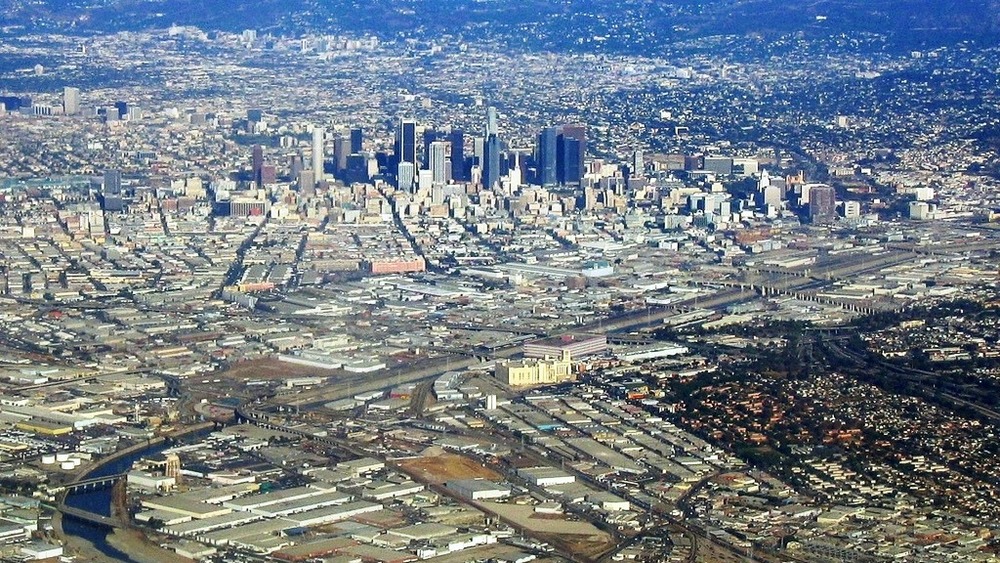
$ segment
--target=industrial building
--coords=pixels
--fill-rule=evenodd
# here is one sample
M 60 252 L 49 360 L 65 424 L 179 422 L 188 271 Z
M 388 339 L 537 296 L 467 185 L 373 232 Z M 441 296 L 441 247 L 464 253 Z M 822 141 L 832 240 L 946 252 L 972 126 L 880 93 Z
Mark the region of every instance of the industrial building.
M 572 369 L 571 357 L 569 352 L 564 351 L 559 359 L 538 359 L 530 358 L 516 361 L 511 360 L 498 363 L 495 369 L 495 374 L 498 379 L 513 387 L 554 384 L 575 380 L 575 374 Z
M 557 485 L 570 484 L 575 482 L 575 476 L 554 467 L 542 466 L 538 467 L 524 468 L 517 470 L 517 474 L 533 485 L 540 487 L 547 487 Z
M 524 344 L 523 348 L 524 356 L 528 358 L 545 358 L 550 357 L 557 358 L 562 357 L 563 352 L 569 352 L 573 358 L 579 359 L 587 356 L 603 354 L 608 348 L 607 336 L 603 335 L 589 335 L 568 334 L 550 338 L 531 341 Z
M 304 527 L 315 526 L 347 519 L 366 513 L 378 511 L 384 509 L 382 504 L 363 501 L 355 501 L 343 505 L 320 508 L 285 517 L 299 526 Z
M 497 483 L 484 479 L 466 479 L 460 480 L 450 481 L 446 483 L 446 488 L 465 498 L 472 500 L 485 500 L 506 498 L 511 495 L 512 491 L 510 486 Z

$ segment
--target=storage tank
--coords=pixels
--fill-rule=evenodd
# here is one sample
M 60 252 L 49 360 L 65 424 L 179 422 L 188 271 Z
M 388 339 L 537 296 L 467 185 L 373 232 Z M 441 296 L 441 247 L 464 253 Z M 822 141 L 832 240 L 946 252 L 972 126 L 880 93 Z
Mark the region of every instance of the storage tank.
M 73 462 L 69 461 L 65 461 L 61 463 L 61 469 L 67 471 L 74 469 L 76 466 Z
M 43 455 L 41 460 L 43 465 L 51 465 L 55 463 L 56 461 L 56 456 L 54 455 Z

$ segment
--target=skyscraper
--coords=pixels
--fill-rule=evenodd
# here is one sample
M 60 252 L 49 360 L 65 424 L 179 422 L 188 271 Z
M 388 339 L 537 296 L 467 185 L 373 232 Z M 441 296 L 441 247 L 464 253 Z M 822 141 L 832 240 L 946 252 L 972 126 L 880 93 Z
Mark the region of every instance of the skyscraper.
M 473 140 L 473 153 L 474 163 L 481 168 L 483 167 L 485 151 L 485 138 L 476 136 Z
M 259 182 L 261 186 L 268 185 L 274 185 L 277 181 L 277 171 L 274 165 L 266 165 L 266 164 L 261 167 L 260 174 L 260 180 Z
M 543 186 L 552 186 L 557 184 L 557 141 L 559 134 L 559 129 L 555 127 L 549 127 L 542 130 L 539 135 L 537 149 L 537 179 L 539 184 Z
M 315 125 L 312 132 L 312 168 L 314 172 L 314 180 L 317 184 L 325 180 L 324 171 L 324 140 L 325 132 L 323 128 Z
M 447 180 L 447 149 L 448 143 L 444 141 L 433 141 L 429 147 L 429 168 L 432 172 L 432 181 L 435 183 L 445 183 Z
M 486 135 L 487 139 L 490 135 L 498 135 L 497 112 L 496 108 L 494 106 L 490 106 L 487 110 L 487 114 Z
M 363 144 L 363 130 L 360 128 L 352 128 L 350 131 L 350 154 L 354 154 L 361 153 Z
M 496 107 L 490 106 L 487 111 L 486 133 L 483 150 L 483 160 L 481 164 L 482 170 L 482 184 L 484 188 L 493 188 L 499 181 L 501 174 L 501 161 L 500 154 L 501 146 L 498 132 L 497 115 Z
M 642 149 L 636 149 L 633 153 L 632 157 L 631 172 L 631 177 L 643 177 L 645 172 L 644 157 Z
M 121 194 L 121 187 L 122 181 L 121 170 L 105 170 L 104 177 L 102 195 L 103 210 L 108 211 L 119 211 L 123 209 L 123 200 Z
M 423 169 L 431 169 L 431 144 L 438 140 L 438 134 L 433 128 L 428 128 L 423 131 L 422 137 L 423 139 Z
M 452 129 L 448 137 L 451 147 L 451 178 L 456 181 L 461 181 L 465 179 L 464 133 L 461 129 Z
M 80 109 L 80 89 L 73 87 L 65 87 L 63 93 L 63 107 L 65 115 L 75 115 L 79 113 Z
M 770 210 L 778 210 L 782 208 L 782 198 L 781 189 L 774 185 L 767 185 L 763 190 L 758 193 L 758 204 L 762 205 Z
M 397 166 L 397 188 L 408 192 L 413 190 L 416 167 L 412 162 L 406 161 L 401 161 Z
M 342 176 L 348 165 L 348 157 L 355 152 L 350 150 L 351 139 L 347 139 L 343 137 L 337 137 L 334 141 L 334 154 L 333 159 L 334 161 L 335 173 L 338 177 Z
M 262 177 L 261 173 L 264 165 L 263 147 L 259 144 L 253 146 L 252 153 L 252 181 L 260 186 L 262 182 Z
M 587 141 L 586 128 L 586 124 L 566 124 L 559 128 L 560 129 L 560 133 L 568 137 L 583 141 Z
M 484 157 L 482 177 L 483 179 L 482 184 L 484 188 L 493 188 L 499 180 L 501 172 L 500 169 L 500 142 L 497 134 L 492 134 L 486 140 L 484 147 Z
M 300 192 L 307 195 L 311 195 L 315 193 L 315 187 L 316 183 L 314 178 L 313 169 L 303 169 L 299 171 L 298 178 L 298 188 Z
M 809 195 L 809 214 L 810 222 L 816 224 L 828 223 L 832 221 L 836 218 L 836 212 L 835 191 L 832 186 L 824 185 L 815 185 L 811 187 Z
M 104 172 L 103 193 L 106 195 L 121 195 L 121 188 L 122 178 L 120 170 L 109 169 Z
M 396 159 L 398 163 L 407 162 L 416 166 L 417 162 L 416 153 L 416 122 L 412 120 L 403 120 L 400 124 L 397 130 L 395 147 Z
M 297 154 L 289 157 L 288 166 L 289 166 L 290 174 L 292 178 L 298 178 L 300 172 L 304 167 L 303 159 L 301 154 Z
M 364 154 L 357 153 L 349 156 L 346 170 L 344 174 L 345 180 L 348 184 L 355 183 L 365 183 L 369 182 L 368 165 L 368 159 Z
M 586 149 L 586 141 L 564 134 L 557 136 L 557 182 L 562 185 L 577 184 L 582 180 L 584 164 L 584 156 Z

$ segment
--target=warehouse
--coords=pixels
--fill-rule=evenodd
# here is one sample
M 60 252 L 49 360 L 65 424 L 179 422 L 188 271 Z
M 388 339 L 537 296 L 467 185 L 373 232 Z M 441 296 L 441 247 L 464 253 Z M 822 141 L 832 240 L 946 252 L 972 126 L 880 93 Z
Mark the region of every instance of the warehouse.
M 517 474 L 533 485 L 540 487 L 545 487 L 568 484 L 575 482 L 575 477 L 557 468 L 540 466 L 540 467 L 523 468 L 518 470 Z
M 562 357 L 564 352 L 568 352 L 572 358 L 580 358 L 593 355 L 599 355 L 605 353 L 608 349 L 607 337 L 603 335 L 586 335 L 569 334 L 549 338 L 531 341 L 524 344 L 523 353 L 526 358 L 545 358 L 549 357 L 556 358 Z
M 631 506 L 630 502 L 606 491 L 597 491 L 587 495 L 587 501 L 605 511 L 609 512 L 626 511 L 630 510 Z
M 288 516 L 287 519 L 292 521 L 298 526 L 304 527 L 315 526 L 347 519 L 362 514 L 379 511 L 383 508 L 382 504 L 373 503 L 365 501 L 356 501 L 339 506 L 321 508 Z
M 367 457 L 354 460 L 342 462 L 337 464 L 336 469 L 350 471 L 355 477 L 381 470 L 385 468 L 385 464 L 377 459 Z M 376 398 L 382 397 L 380 392 Z
M 192 521 L 190 516 L 176 514 L 172 512 L 157 510 L 150 510 L 138 513 L 134 517 L 136 521 L 141 522 L 148 523 L 152 521 L 157 521 L 161 522 L 163 526 L 172 526 Z
M 281 516 L 308 511 L 335 505 L 341 505 L 351 500 L 351 495 L 336 491 L 332 491 L 322 494 L 278 503 L 261 508 L 253 509 L 254 513 L 269 517 Z
M 283 536 L 269 535 L 271 536 L 247 536 L 239 539 L 235 539 L 230 542 L 230 545 L 239 549 L 261 553 L 270 553 L 293 545 L 295 543 L 291 539 Z
M 365 562 L 382 563 L 409 563 L 418 559 L 415 555 L 407 552 L 400 552 L 374 546 L 362 545 L 356 545 L 342 550 L 342 554 L 353 556 Z
M 223 546 L 239 541 L 244 541 L 248 538 L 259 540 L 273 537 L 284 530 L 296 527 L 295 523 L 285 519 L 278 518 L 250 523 L 200 534 L 198 539 L 212 545 Z
M 28 543 L 20 548 L 20 555 L 27 561 L 36 561 L 54 559 L 63 556 L 63 547 L 60 545 L 54 545 L 45 541 L 38 541 L 37 540 Z
M 260 486 L 257 482 L 233 484 L 219 487 L 214 487 L 198 490 L 193 490 L 183 493 L 182 497 L 187 499 L 210 504 L 221 504 L 233 499 L 259 490 Z
M 657 344 L 637 347 L 624 347 L 615 348 L 614 355 L 622 360 L 632 362 L 669 357 L 687 354 L 689 351 L 688 347 L 681 345 L 669 343 L 655 343 Z
M 0 519 L 0 543 L 11 543 L 25 540 L 29 538 L 32 530 L 28 526 L 4 519 Z
M 36 419 L 33 419 L 29 421 L 19 422 L 14 425 L 16 429 L 44 436 L 61 436 L 69 434 L 73 432 L 74 426 L 65 424 Z
M 424 490 L 424 485 L 408 481 L 396 484 L 396 483 L 377 482 L 367 485 L 362 493 L 362 497 L 367 500 L 378 501 L 388 500 L 418 493 Z
M 296 488 L 274 491 L 269 493 L 234 499 L 223 503 L 223 506 L 239 511 L 251 511 L 286 502 L 298 500 L 325 494 L 330 489 L 315 487 L 296 487 Z
M 474 500 L 480 500 L 504 498 L 510 496 L 512 491 L 510 486 L 503 485 L 484 479 L 466 479 L 446 482 L 446 487 L 462 497 Z
M 156 510 L 161 510 L 178 514 L 189 516 L 195 519 L 204 519 L 231 513 L 231 509 L 190 500 L 180 496 L 172 496 L 168 497 L 155 497 L 145 498 L 141 500 L 141 505 L 146 508 Z
M 429 540 L 453 535 L 457 532 L 457 528 L 441 524 L 433 523 L 421 523 L 402 528 L 389 530 L 388 534 L 398 536 L 413 541 Z
M 154 475 L 140 471 L 133 470 L 128 472 L 126 479 L 129 488 L 136 488 L 145 492 L 154 493 L 170 490 L 175 487 L 176 483 L 175 477 L 167 476 Z
M 354 476 L 353 472 L 343 469 L 315 468 L 303 471 L 304 474 L 319 481 L 322 481 L 328 483 L 337 483 L 349 480 L 355 477 Z
M 236 526 L 261 519 L 263 517 L 253 514 L 245 513 L 227 512 L 229 513 L 175 525 L 164 528 L 164 531 L 169 534 L 179 536 L 194 536 L 214 530 Z

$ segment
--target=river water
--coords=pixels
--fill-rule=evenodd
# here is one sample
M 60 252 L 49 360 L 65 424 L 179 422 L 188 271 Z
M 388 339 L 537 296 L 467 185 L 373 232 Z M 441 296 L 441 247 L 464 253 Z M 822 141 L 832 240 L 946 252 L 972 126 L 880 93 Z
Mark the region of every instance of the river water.
M 133 559 L 108 543 L 107 536 L 112 530 L 106 527 L 64 515 L 62 519 L 63 532 L 67 535 L 81 538 L 94 545 L 96 549 L 112 559 L 129 563 L 137 563 Z M 65 502 L 69 506 L 109 517 L 112 492 L 110 488 L 104 489 L 79 492 L 68 495 Z M 163 451 L 169 446 L 164 442 L 116 460 L 87 474 L 84 479 L 122 473 L 128 471 L 134 462 L 143 457 Z

